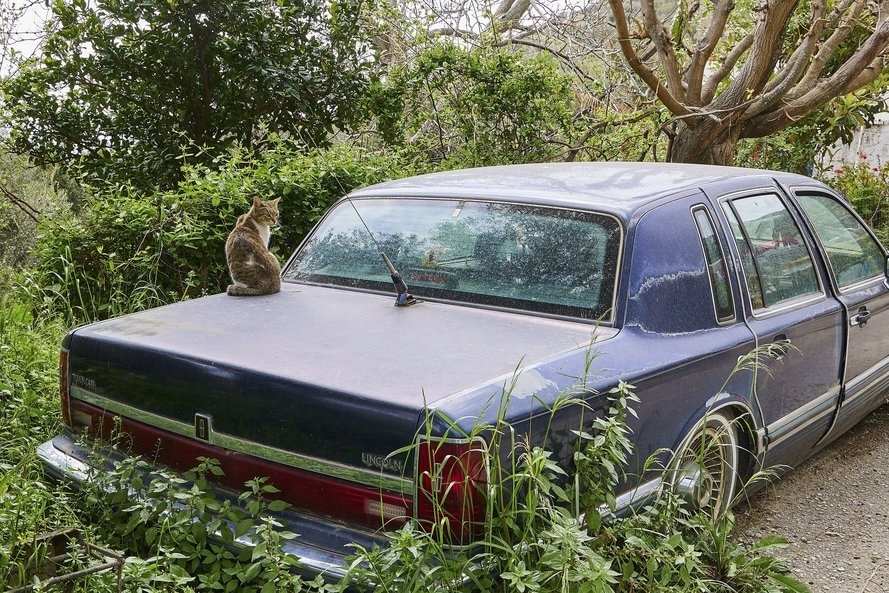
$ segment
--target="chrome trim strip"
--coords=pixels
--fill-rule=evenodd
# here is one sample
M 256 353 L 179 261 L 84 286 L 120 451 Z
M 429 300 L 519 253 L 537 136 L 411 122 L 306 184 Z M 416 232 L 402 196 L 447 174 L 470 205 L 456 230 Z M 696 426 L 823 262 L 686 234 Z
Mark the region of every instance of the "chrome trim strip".
M 855 391 L 854 396 L 844 399 L 842 405 L 844 406 L 849 402 L 853 401 L 868 393 L 869 388 L 885 380 L 889 379 L 889 358 L 887 358 L 867 370 L 851 381 L 846 384 L 846 394 L 850 391 Z M 880 367 L 886 367 L 881 374 L 876 374 L 880 372 Z
M 881 273 L 870 278 L 866 278 L 853 284 L 847 285 L 838 289 L 841 294 L 845 294 L 868 288 L 878 285 L 886 281 L 885 273 Z
M 768 425 L 766 429 L 769 436 L 769 448 L 779 444 L 828 414 L 833 413 L 836 409 L 835 400 L 839 397 L 840 387 L 837 385 L 823 395 L 772 423 Z M 811 415 L 801 423 L 794 425 L 795 420 Z
M 758 309 L 753 314 L 754 319 L 767 319 L 776 315 L 805 306 L 826 301 L 828 296 L 822 291 L 821 293 L 813 293 L 810 295 L 803 295 L 787 301 L 781 304 Z
M 413 486 L 412 480 L 406 478 L 386 475 L 381 472 L 351 467 L 346 465 L 288 451 L 218 432 L 213 430 L 213 444 L 226 449 L 311 472 L 364 485 L 401 493 L 411 492 Z M 71 396 L 120 415 L 170 432 L 196 440 L 193 425 L 139 409 L 124 403 L 109 399 L 73 385 Z
M 620 495 L 616 499 L 615 512 L 631 507 L 635 504 L 643 501 L 658 492 L 661 488 L 664 480 L 660 477 L 638 485 L 632 490 L 626 492 Z M 612 511 L 606 505 L 602 505 L 599 509 L 600 515 L 609 515 Z

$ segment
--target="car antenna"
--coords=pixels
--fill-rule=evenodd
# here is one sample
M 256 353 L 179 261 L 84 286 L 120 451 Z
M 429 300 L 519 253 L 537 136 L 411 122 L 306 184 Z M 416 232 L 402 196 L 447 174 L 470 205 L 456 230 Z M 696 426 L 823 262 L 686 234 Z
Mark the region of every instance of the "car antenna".
M 388 270 L 397 293 L 395 304 L 396 307 L 403 307 L 413 305 L 422 301 L 414 297 L 409 291 L 408 287 L 395 267 L 389 258 L 384 252 L 358 210 L 351 198 L 347 199 L 377 248 Z

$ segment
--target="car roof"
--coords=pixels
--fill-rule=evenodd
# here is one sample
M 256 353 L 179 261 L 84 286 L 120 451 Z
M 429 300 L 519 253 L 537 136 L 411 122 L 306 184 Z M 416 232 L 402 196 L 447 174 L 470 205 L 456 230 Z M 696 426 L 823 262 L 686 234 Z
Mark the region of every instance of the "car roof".
M 530 202 L 546 205 L 600 209 L 627 214 L 662 198 L 719 183 L 738 189 L 771 185 L 774 178 L 795 183 L 817 183 L 810 178 L 799 175 L 756 169 L 705 165 L 669 163 L 607 162 L 597 163 L 582 162 L 512 165 L 465 169 L 428 174 L 391 181 L 367 187 L 351 193 L 349 197 L 440 197 Z

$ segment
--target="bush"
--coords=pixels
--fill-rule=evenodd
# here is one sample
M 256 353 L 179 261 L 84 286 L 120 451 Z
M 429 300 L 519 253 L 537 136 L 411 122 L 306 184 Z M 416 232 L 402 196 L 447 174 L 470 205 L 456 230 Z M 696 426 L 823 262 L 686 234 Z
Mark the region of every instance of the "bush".
M 34 297 L 74 320 L 95 320 L 190 297 L 219 292 L 229 283 L 223 245 L 238 216 L 246 211 L 254 194 L 266 199 L 281 198 L 281 228 L 273 233 L 271 249 L 279 258 L 288 256 L 326 209 L 336 199 L 354 188 L 397 176 L 401 169 L 392 159 L 345 146 L 302 154 L 300 147 L 279 140 L 275 148 L 254 159 L 235 151 L 216 172 L 197 167 L 186 171 L 186 177 L 176 190 L 144 195 L 132 190 L 90 196 L 81 213 L 44 221 L 34 253 L 36 265 L 27 289 Z

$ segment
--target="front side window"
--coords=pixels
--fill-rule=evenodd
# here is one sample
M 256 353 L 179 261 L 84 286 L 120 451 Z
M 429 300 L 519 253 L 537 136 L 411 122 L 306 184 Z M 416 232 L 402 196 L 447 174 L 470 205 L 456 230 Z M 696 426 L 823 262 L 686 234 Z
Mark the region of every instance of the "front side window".
M 526 205 L 462 200 L 373 198 L 341 201 L 318 226 L 285 270 L 284 280 L 390 292 L 393 286 L 380 253 L 385 251 L 415 295 L 590 319 L 602 319 L 610 317 L 622 234 L 617 219 L 601 214 Z
M 729 218 L 743 261 L 754 309 L 774 306 L 796 298 L 821 292 L 814 265 L 801 233 L 791 215 L 778 196 L 773 194 L 766 194 L 735 199 L 726 203 L 726 211 L 732 214 Z
M 849 209 L 834 198 L 818 193 L 802 193 L 797 196 L 801 207 L 808 218 L 826 254 L 838 285 L 842 288 L 875 277 L 883 277 L 884 256 L 881 248 Z

